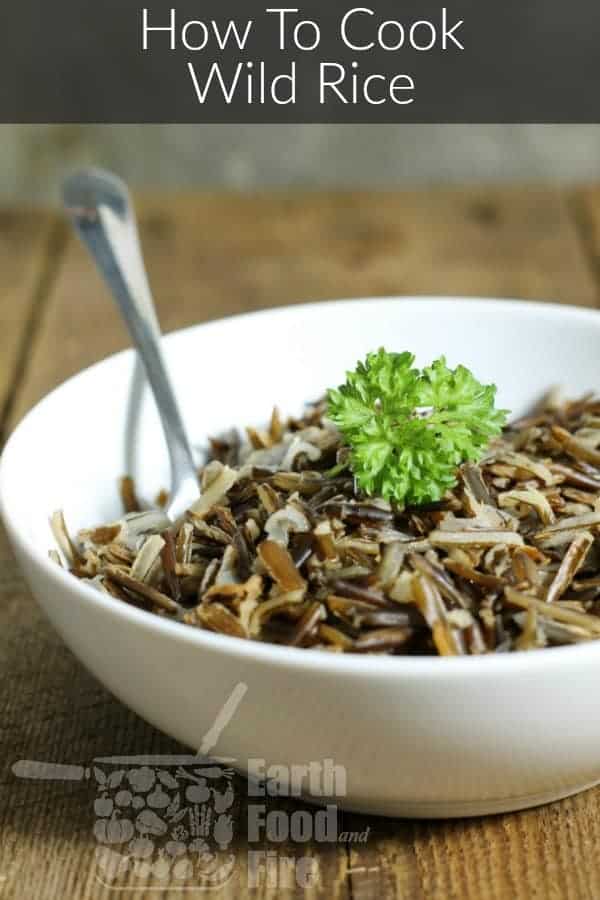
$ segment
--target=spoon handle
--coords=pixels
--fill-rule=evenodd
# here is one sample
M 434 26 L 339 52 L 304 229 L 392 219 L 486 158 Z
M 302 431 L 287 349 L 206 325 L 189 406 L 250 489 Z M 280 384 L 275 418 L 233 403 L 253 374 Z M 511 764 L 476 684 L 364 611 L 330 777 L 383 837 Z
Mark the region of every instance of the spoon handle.
M 161 418 L 171 466 L 172 486 L 169 513 L 172 518 L 179 514 L 177 499 L 179 494 L 186 495 L 189 505 L 191 492 L 199 493 L 196 468 L 178 405 L 167 372 L 160 344 L 160 330 L 142 256 L 135 216 L 127 187 L 118 177 L 100 170 L 90 168 L 75 172 L 66 179 L 63 186 L 64 205 L 76 231 L 90 252 L 115 299 L 143 364 Z

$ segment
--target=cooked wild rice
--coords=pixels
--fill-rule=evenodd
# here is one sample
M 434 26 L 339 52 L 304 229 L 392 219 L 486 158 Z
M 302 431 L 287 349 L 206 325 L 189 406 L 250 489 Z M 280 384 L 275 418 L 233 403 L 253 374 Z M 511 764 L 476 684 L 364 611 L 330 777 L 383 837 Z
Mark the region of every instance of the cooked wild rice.
M 600 637 L 600 400 L 590 395 L 575 402 L 559 403 L 552 394 L 533 414 L 509 426 L 479 465 L 461 466 L 458 486 L 439 503 L 399 511 L 384 501 L 357 495 L 338 432 L 326 421 L 324 401 L 310 407 L 304 417 L 283 423 L 275 410 L 267 430 L 247 429 L 247 442 L 234 431 L 211 442 L 210 459 L 201 472 L 202 496 L 174 526 L 160 509 L 140 510 L 131 478 L 121 481 L 125 515 L 118 521 L 69 536 L 61 512 L 51 522 L 60 552 L 71 572 L 118 599 L 192 626 L 237 637 L 338 652 L 459 655 L 510 651 L 577 643 Z

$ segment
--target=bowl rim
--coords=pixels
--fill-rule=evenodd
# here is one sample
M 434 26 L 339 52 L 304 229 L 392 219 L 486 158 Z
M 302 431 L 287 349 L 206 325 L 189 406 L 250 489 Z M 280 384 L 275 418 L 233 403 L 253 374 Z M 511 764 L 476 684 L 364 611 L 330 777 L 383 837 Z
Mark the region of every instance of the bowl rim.
M 17 527 L 19 516 L 13 516 L 6 495 L 6 486 L 24 425 L 59 392 L 73 381 L 117 359 L 134 355 L 130 348 L 107 356 L 71 376 L 50 391 L 27 412 L 11 433 L 0 456 L 0 514 L 11 541 L 25 558 L 37 566 L 54 587 L 71 594 L 113 618 L 117 628 L 119 621 L 126 621 L 145 630 L 213 652 L 274 668 L 292 668 L 360 676 L 396 676 L 440 679 L 461 678 L 468 673 L 483 677 L 493 677 L 510 669 L 515 674 L 524 675 L 534 674 L 552 662 L 578 666 L 589 660 L 600 662 L 600 640 L 582 644 L 496 654 L 467 655 L 454 657 L 385 655 L 330 653 L 321 650 L 291 647 L 242 639 L 205 630 L 167 619 L 112 598 L 58 566 Z M 198 330 L 216 328 L 232 320 L 266 317 L 284 317 L 292 313 L 300 314 L 328 306 L 396 303 L 414 302 L 422 305 L 457 304 L 481 304 L 484 312 L 501 309 L 512 314 L 527 316 L 537 312 L 558 320 L 579 319 L 600 328 L 600 309 L 567 305 L 554 301 L 540 301 L 474 296 L 434 295 L 391 295 L 307 302 L 230 315 L 175 330 L 164 335 L 167 344 L 184 334 Z

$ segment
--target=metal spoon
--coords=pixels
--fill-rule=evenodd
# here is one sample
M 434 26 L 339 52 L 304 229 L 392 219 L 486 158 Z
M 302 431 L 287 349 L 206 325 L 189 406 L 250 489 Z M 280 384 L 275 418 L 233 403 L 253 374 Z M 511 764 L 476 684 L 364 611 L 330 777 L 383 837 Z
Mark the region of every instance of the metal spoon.
M 135 216 L 127 187 L 117 176 L 100 170 L 89 168 L 73 173 L 63 183 L 63 203 L 74 227 L 91 254 L 119 308 L 144 367 L 159 413 L 169 454 L 171 471 L 171 488 L 167 514 L 173 520 L 178 519 L 200 494 L 197 471 L 178 405 L 166 368 L 160 344 L 161 334 L 142 256 Z

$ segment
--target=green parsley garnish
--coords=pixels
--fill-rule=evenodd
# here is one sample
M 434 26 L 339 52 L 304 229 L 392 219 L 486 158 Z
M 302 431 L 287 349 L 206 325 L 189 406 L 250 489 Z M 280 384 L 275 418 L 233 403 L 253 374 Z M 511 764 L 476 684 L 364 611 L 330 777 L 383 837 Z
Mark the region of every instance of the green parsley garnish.
M 462 462 L 479 460 L 491 438 L 501 433 L 508 411 L 494 408 L 496 386 L 479 383 L 467 368 L 460 366 L 453 370 L 448 368 L 443 356 L 421 371 L 413 367 L 414 355 L 408 352 L 388 353 L 383 348 L 370 354 L 348 376 L 345 384 L 328 392 L 328 417 L 339 429 L 350 451 L 350 466 L 360 489 L 368 495 L 375 495 L 402 505 L 439 501 L 447 490 L 456 484 L 456 469 Z

